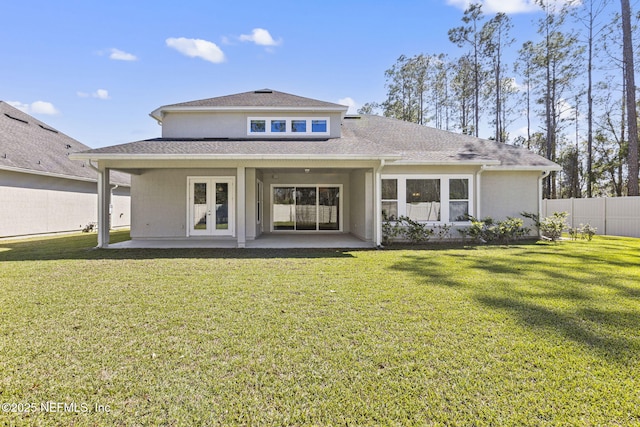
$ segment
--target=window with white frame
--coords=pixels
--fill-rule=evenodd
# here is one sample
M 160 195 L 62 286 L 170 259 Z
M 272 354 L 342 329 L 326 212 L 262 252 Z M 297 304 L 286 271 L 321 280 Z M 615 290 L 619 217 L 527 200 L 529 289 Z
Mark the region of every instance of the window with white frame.
M 326 136 L 330 133 L 328 117 L 317 118 L 299 117 L 249 117 L 247 120 L 247 135 L 276 135 L 280 136 L 285 135 L 297 135 L 295 136 L 305 135 Z
M 466 222 L 473 213 L 472 175 L 382 175 L 382 212 L 385 217 L 392 220 L 404 215 L 418 222 L 438 222 L 447 223 Z
M 382 179 L 382 209 L 383 217 L 390 220 L 395 220 L 398 216 L 398 198 L 397 179 Z

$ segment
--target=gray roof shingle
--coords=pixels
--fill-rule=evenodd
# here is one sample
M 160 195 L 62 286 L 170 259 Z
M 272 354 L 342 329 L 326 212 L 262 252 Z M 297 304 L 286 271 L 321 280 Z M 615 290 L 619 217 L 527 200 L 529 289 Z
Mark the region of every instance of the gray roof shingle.
M 20 170 L 26 172 L 57 175 L 67 177 L 71 179 L 97 180 L 97 172 L 87 166 L 85 162 L 71 161 L 68 154 L 90 150 L 87 146 L 29 115 L 13 107 L 5 102 L 0 101 L 0 169 Z M 129 175 L 115 172 L 112 176 L 112 182 L 124 185 L 129 185 L 130 179 Z
M 264 140 L 242 139 L 233 140 L 221 139 L 154 139 L 95 149 L 82 154 L 89 157 L 93 154 L 99 157 L 112 155 L 119 156 L 155 155 L 166 156 L 192 156 L 203 155 L 224 158 L 250 156 L 303 156 L 391 158 L 398 164 L 418 163 L 429 164 L 488 164 L 511 168 L 526 168 L 546 170 L 559 168 L 556 164 L 523 148 L 499 143 L 379 116 L 363 115 L 356 118 L 345 118 L 342 127 L 342 137 L 322 140 Z
M 160 110 L 168 108 L 183 107 L 273 107 L 280 108 L 284 107 L 299 108 L 330 108 L 338 110 L 342 109 L 347 110 L 346 106 L 313 99 L 290 94 L 269 89 L 262 89 L 254 91 L 199 100 L 168 105 L 159 108 Z

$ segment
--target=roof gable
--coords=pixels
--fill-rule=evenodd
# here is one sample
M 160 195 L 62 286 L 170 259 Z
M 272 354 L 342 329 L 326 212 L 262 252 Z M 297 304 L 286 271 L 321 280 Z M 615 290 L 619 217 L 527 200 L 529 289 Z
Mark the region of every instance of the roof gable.
M 238 111 L 242 110 L 249 111 L 265 111 L 269 110 L 278 111 L 288 110 L 293 111 L 332 111 L 346 113 L 348 107 L 340 104 L 332 103 L 285 93 L 269 89 L 258 90 L 223 96 L 167 105 L 160 107 L 149 114 L 157 120 L 162 121 L 163 112 L 176 111 Z

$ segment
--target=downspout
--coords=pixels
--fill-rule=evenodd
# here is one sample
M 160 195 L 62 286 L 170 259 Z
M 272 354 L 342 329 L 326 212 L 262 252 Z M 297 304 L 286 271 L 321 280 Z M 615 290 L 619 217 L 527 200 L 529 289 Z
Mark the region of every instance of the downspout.
M 95 166 L 91 163 L 91 160 L 88 160 L 88 166 L 92 169 L 98 173 L 100 173 L 100 170 Z
M 481 194 L 481 175 L 486 169 L 488 165 L 482 165 L 475 175 L 476 189 L 476 205 L 475 218 L 481 218 L 481 205 L 482 201 Z
M 538 221 L 541 221 L 543 217 L 542 207 L 543 195 L 543 180 L 549 176 L 551 172 L 550 170 L 546 171 L 543 171 L 542 175 L 538 178 L 538 201 L 539 205 L 538 214 Z M 541 236 L 541 232 L 538 226 L 538 234 L 540 238 Z
M 381 189 L 381 172 L 385 165 L 385 160 L 381 158 L 379 166 L 375 170 L 374 178 L 375 208 L 374 214 L 375 232 L 374 238 L 376 247 L 382 247 L 382 220 L 381 216 L 382 210 L 381 196 L 382 198 Z

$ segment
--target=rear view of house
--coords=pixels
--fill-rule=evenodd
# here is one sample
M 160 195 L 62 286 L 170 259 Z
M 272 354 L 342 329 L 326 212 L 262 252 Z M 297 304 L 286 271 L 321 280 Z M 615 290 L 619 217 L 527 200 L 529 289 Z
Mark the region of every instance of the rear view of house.
M 69 154 L 80 151 L 87 151 L 89 147 L 0 100 L 0 237 L 72 231 L 78 231 L 97 221 L 97 199 L 96 185 L 98 174 L 87 161 L 75 162 L 69 159 Z M 109 190 L 113 195 L 111 203 L 111 222 L 114 227 L 128 226 L 130 221 L 129 178 L 126 174 L 115 173 Z
M 373 246 L 381 244 L 383 213 L 388 217 L 407 216 L 421 222 L 465 226 L 468 216 L 491 216 L 497 219 L 518 215 L 522 211 L 539 212 L 541 201 L 540 182 L 545 173 L 559 169 L 557 165 L 524 149 L 378 116 L 349 116 L 345 106 L 266 89 L 164 106 L 150 113 L 162 126 L 161 138 L 101 148 L 71 155 L 73 159 L 96 162 L 99 170 L 100 217 L 99 246 L 108 247 L 108 229 L 104 227 L 111 196 L 107 184 L 112 171 L 130 172 L 132 205 L 131 236 L 134 241 L 218 241 L 244 247 L 266 235 L 288 237 L 303 234 L 307 237 L 349 234 Z

